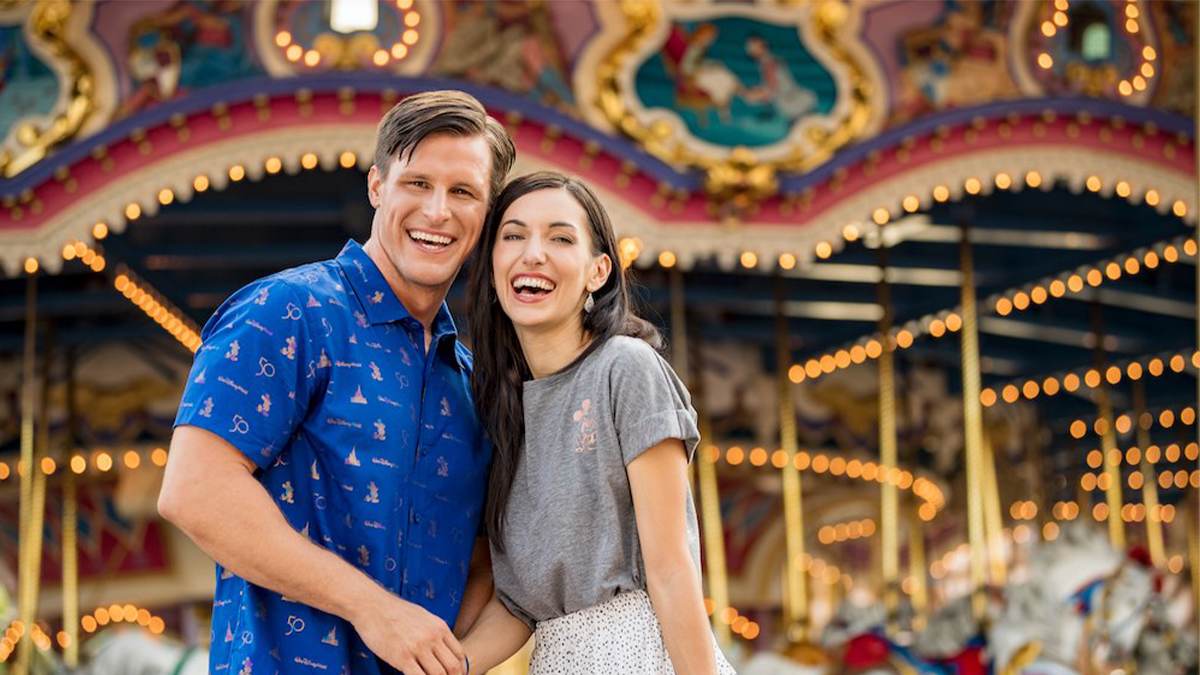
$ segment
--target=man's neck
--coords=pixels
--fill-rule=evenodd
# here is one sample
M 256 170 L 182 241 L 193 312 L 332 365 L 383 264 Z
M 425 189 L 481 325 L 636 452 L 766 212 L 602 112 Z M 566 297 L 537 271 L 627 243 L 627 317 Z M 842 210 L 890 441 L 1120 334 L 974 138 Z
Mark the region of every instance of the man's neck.
M 585 335 L 580 322 L 576 321 L 541 330 L 527 330 L 517 329 L 517 336 L 527 363 L 534 378 L 539 379 L 560 371 L 574 361 L 588 346 L 590 339 Z
M 425 345 L 427 350 L 432 336 L 432 324 L 444 300 L 449 287 L 439 288 L 419 286 L 406 282 L 397 271 L 375 238 L 370 238 L 362 247 L 383 276 L 389 287 L 399 301 L 412 316 L 424 327 Z

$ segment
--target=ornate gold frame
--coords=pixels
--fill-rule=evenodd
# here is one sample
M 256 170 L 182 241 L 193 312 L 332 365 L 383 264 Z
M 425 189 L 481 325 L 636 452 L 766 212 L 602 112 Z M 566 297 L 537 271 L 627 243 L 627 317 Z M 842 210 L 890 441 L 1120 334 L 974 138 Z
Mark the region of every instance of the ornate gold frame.
M 96 114 L 105 112 L 100 91 L 98 74 L 79 48 L 80 39 L 72 39 L 78 31 L 74 27 L 86 24 L 91 15 L 91 3 L 73 3 L 68 0 L 37 0 L 32 5 L 25 23 L 25 34 L 31 45 L 48 58 L 63 83 L 63 91 L 52 115 L 37 121 L 24 121 L 18 124 L 0 152 L 0 171 L 6 179 L 15 176 L 47 156 L 53 147 L 78 135 Z M 22 11 L 26 3 L 9 1 L 0 5 L 5 14 Z
M 627 72 L 636 65 L 633 61 L 651 36 L 680 9 L 659 0 L 622 0 L 619 11 L 626 30 L 600 59 L 595 68 L 596 88 L 594 102 L 607 123 L 639 143 L 647 152 L 673 165 L 697 167 L 706 172 L 706 189 L 714 198 L 732 200 L 735 206 L 744 206 L 777 192 L 776 174 L 781 171 L 807 171 L 827 161 L 838 149 L 877 130 L 884 118 L 886 90 L 874 64 L 857 40 L 858 10 L 834 0 L 798 4 L 780 3 L 785 8 L 759 6 L 739 11 L 739 15 L 760 16 L 765 22 L 795 22 L 807 46 L 813 38 L 820 49 L 844 69 L 846 93 L 841 95 L 847 105 L 832 127 L 812 126 L 804 130 L 808 146 L 794 144 L 778 157 L 764 157 L 749 148 L 737 147 L 723 153 L 699 151 L 680 139 L 678 130 L 664 119 L 646 124 L 627 103 L 625 96 Z M 685 10 L 688 15 L 711 10 L 714 15 L 726 9 L 716 5 L 699 7 L 690 4 Z

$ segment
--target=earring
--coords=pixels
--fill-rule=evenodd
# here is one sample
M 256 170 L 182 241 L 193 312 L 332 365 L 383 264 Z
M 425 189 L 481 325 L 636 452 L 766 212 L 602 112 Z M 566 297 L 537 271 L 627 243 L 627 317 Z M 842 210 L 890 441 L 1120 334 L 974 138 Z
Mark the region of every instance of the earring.
M 583 311 L 586 313 L 590 312 L 594 306 L 594 302 L 593 293 L 589 292 L 583 306 Z

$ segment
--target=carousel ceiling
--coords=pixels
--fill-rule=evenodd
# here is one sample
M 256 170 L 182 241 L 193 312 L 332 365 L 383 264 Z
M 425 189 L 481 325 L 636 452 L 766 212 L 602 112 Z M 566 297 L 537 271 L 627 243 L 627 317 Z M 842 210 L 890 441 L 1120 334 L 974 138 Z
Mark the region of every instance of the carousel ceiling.
M 1085 471 L 1094 436 L 1072 434 L 1072 422 L 1096 418 L 1093 378 L 1107 378 L 1118 414 L 1132 411 L 1132 381 L 1144 382 L 1150 412 L 1180 411 L 1195 401 L 1196 217 L 1194 3 L 1159 2 L 971 2 L 670 3 L 666 2 L 378 2 L 373 16 L 341 16 L 338 2 L 4 2 L 0 11 L 3 86 L 0 90 L 0 266 L 0 354 L 14 359 L 22 348 L 27 273 L 37 274 L 37 314 L 51 349 L 82 354 L 116 343 L 134 346 L 150 366 L 169 374 L 188 361 L 195 331 L 231 291 L 258 276 L 334 254 L 347 237 L 365 238 L 371 225 L 363 185 L 378 116 L 407 92 L 455 86 L 477 95 L 518 141 L 520 171 L 551 167 L 581 175 L 597 188 L 619 225 L 625 261 L 635 269 L 642 303 L 661 324 L 670 316 L 670 277 L 681 276 L 690 327 L 702 344 L 748 348 L 753 368 L 768 374 L 783 368 L 817 397 L 872 381 L 881 278 L 888 280 L 901 375 L 916 383 L 926 371 L 944 372 L 947 401 L 959 392 L 961 241 L 965 230 L 972 245 L 978 291 L 985 406 L 994 421 L 1024 409 L 1051 434 L 1032 443 L 1049 451 L 1054 472 L 1072 477 Z M 791 363 L 774 358 L 776 294 L 789 325 Z M 917 466 L 940 467 L 939 454 L 914 435 L 910 455 Z M 1150 428 L 1153 443 L 1178 442 L 1183 422 Z M 754 420 L 720 427 L 727 436 L 761 437 Z M 871 449 L 869 430 L 845 443 Z M 458 310 L 467 301 L 457 287 L 450 298 Z M 812 443 L 837 441 L 814 431 Z M 1075 484 L 1055 488 L 1073 498 Z

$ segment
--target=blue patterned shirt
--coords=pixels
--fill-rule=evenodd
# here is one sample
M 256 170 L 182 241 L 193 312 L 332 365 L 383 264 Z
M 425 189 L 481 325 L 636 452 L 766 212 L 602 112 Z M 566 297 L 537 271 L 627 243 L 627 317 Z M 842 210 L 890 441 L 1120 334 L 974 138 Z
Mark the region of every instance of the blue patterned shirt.
M 206 324 L 175 423 L 203 428 L 227 440 L 260 467 L 256 475 L 293 528 L 371 576 L 393 594 L 420 605 L 452 626 L 459 610 L 485 496 L 490 451 L 479 426 L 469 388 L 470 354 L 459 342 L 448 309 L 443 304 L 434 322 L 429 350 L 425 351 L 423 327 L 402 305 L 363 248 L 351 240 L 336 259 L 301 266 L 251 283 L 228 298 Z M 348 622 L 245 581 L 217 565 L 209 672 L 248 675 L 299 673 L 371 674 L 395 672 L 367 649 Z

